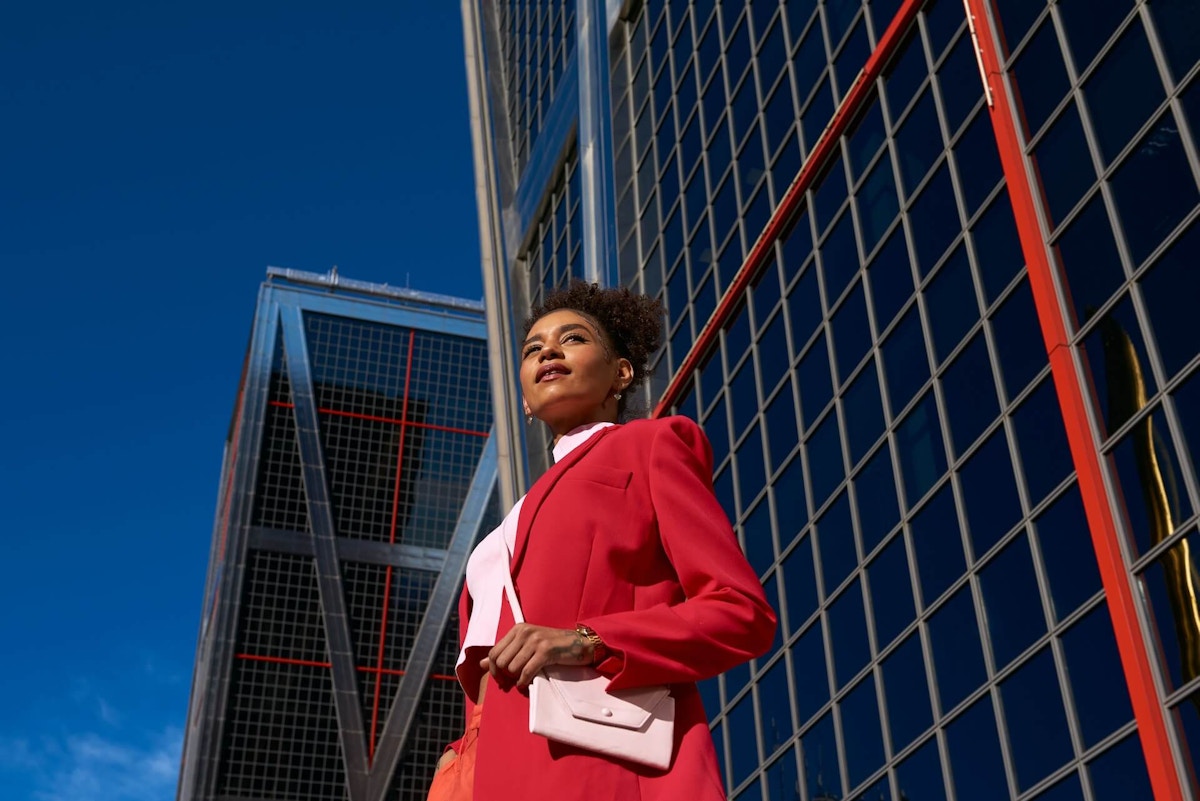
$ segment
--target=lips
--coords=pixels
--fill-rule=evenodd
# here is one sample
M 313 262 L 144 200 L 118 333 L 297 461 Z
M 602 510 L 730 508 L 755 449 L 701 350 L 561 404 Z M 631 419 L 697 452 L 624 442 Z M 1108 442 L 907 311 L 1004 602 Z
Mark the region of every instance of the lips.
M 535 383 L 540 383 L 543 379 L 552 380 L 567 375 L 570 371 L 563 365 L 556 363 L 547 363 L 539 368 L 536 374 Z

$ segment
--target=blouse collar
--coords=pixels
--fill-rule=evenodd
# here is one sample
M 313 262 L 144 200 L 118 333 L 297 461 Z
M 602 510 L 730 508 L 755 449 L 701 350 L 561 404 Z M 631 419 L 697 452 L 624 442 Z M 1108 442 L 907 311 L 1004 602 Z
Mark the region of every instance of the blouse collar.
M 554 462 L 560 461 L 573 450 L 588 439 L 595 433 L 614 424 L 608 421 L 600 421 L 580 426 L 563 435 L 553 447 Z

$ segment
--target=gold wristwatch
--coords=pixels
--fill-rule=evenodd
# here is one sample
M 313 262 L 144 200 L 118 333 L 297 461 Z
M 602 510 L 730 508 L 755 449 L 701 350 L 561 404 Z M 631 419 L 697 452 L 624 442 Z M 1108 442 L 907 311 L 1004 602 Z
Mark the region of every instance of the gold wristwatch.
M 587 626 L 582 624 L 577 624 L 575 630 L 584 640 L 592 646 L 593 652 L 592 665 L 602 663 L 608 656 L 608 650 L 601 638 L 594 630 Z

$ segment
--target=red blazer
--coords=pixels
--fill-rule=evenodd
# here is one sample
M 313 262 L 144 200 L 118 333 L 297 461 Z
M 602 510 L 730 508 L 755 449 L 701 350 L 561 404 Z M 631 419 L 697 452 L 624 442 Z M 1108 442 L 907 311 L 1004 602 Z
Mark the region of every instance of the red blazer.
M 766 651 L 772 641 L 777 620 L 740 548 L 725 513 L 713 493 L 711 446 L 697 423 L 679 416 L 609 427 L 593 435 L 543 475 L 529 491 L 520 515 L 512 572 L 527 622 L 570 630 L 581 622 L 595 629 L 612 653 L 598 668 L 612 678 L 611 689 L 669 683 L 676 699 L 675 750 L 672 765 L 665 771 L 616 761 L 530 734 L 528 727 L 529 702 L 527 692 L 490 686 L 480 725 L 475 777 L 475 801 L 525 801 L 550 798 L 595 801 L 714 801 L 725 798 L 705 713 L 695 682 L 715 675 Z M 460 604 L 460 643 L 470 611 L 469 588 L 465 588 Z M 514 624 L 505 602 L 498 637 Z

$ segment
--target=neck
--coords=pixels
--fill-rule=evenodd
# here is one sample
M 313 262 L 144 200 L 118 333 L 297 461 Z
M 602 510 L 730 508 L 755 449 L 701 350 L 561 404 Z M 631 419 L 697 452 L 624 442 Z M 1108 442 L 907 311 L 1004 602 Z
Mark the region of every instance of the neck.
M 594 416 L 587 419 L 557 422 L 546 421 L 552 432 L 552 446 L 557 445 L 561 438 L 570 432 L 580 427 L 596 423 L 605 422 L 615 423 L 617 420 L 615 413 Z

